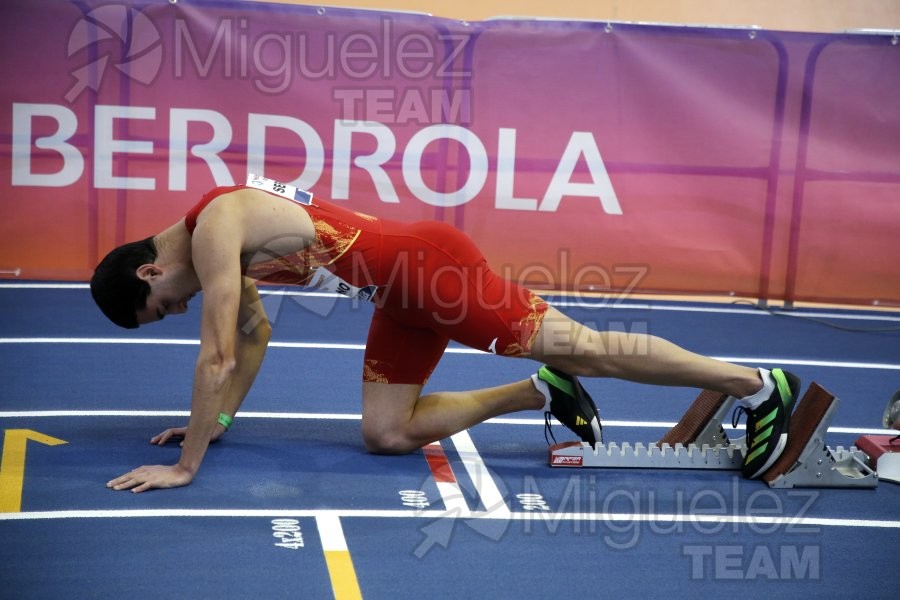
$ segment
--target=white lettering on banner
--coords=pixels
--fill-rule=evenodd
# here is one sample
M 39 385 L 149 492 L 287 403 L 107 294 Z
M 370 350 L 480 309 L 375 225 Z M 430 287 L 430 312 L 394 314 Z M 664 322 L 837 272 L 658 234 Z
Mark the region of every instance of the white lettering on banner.
M 113 174 L 113 155 L 120 153 L 153 154 L 153 141 L 119 140 L 114 138 L 114 123 L 119 119 L 155 120 L 156 112 L 154 107 L 143 107 L 96 105 L 95 110 L 94 173 L 94 183 L 97 189 L 120 189 L 153 190 L 156 184 L 154 178 L 136 177 L 120 177 Z
M 247 171 L 251 173 L 263 173 L 265 164 L 266 130 L 270 128 L 281 128 L 295 133 L 302 141 L 305 148 L 304 169 L 298 177 L 288 183 L 302 189 L 309 189 L 318 181 L 324 169 L 324 158 L 325 153 L 321 138 L 315 130 L 306 122 L 289 116 L 249 113 L 248 118 Z
M 354 165 L 364 170 L 370 175 L 381 200 L 388 203 L 399 203 L 399 199 L 387 173 L 382 165 L 393 157 L 396 146 L 394 135 L 388 127 L 380 123 L 368 121 L 335 121 L 332 172 L 332 199 L 350 199 L 349 186 L 352 138 L 354 134 L 361 133 L 368 134 L 375 138 L 376 148 L 371 154 L 358 156 L 352 161 Z
M 488 161 L 486 149 L 481 141 L 473 132 L 458 125 L 441 124 L 427 127 L 419 131 L 411 138 L 403 155 L 402 164 L 402 171 L 404 179 L 411 192 L 418 198 L 429 205 L 440 207 L 453 207 L 467 203 L 481 191 L 487 177 L 488 169 Z M 465 184 L 455 192 L 443 193 L 432 190 L 426 185 L 422 176 L 422 156 L 426 147 L 431 143 L 441 139 L 454 139 L 464 146 L 469 156 L 469 175 Z
M 556 212 L 563 196 L 599 197 L 606 213 L 620 215 L 622 212 L 595 140 L 590 132 L 573 132 L 538 210 Z M 571 178 L 580 156 L 584 157 L 592 178 L 592 183 L 572 183 Z
M 226 117 L 217 111 L 200 109 L 183 109 L 173 108 L 170 113 L 169 136 L 170 159 L 169 164 L 169 189 L 173 191 L 182 191 L 187 190 L 188 124 L 192 122 L 209 124 L 213 130 L 213 137 L 208 143 L 194 144 L 190 150 L 190 154 L 205 161 L 217 182 L 228 181 L 227 185 L 232 185 L 233 181 L 226 165 L 218 154 L 226 150 L 232 139 L 232 127 Z
M 524 210 L 537 210 L 537 198 L 516 198 L 514 194 L 515 158 L 516 129 L 500 128 L 498 136 L 498 154 L 496 196 L 496 207 L 501 209 Z
M 12 185 L 58 187 L 75 184 L 84 174 L 86 153 L 93 160 L 94 184 L 97 188 L 149 190 L 157 189 L 155 178 L 113 175 L 117 162 L 125 173 L 129 154 L 151 155 L 157 150 L 151 140 L 115 138 L 116 120 L 155 120 L 157 115 L 154 107 L 95 105 L 93 136 L 80 148 L 69 142 L 78 129 L 78 116 L 70 109 L 60 105 L 15 103 L 13 107 Z M 430 206 L 449 207 L 464 205 L 483 192 L 489 169 L 489 157 L 484 143 L 475 132 L 455 124 L 435 124 L 416 131 L 403 150 L 401 170 L 403 181 L 414 196 Z M 605 214 L 620 216 L 623 212 L 592 132 L 573 131 L 541 199 L 514 195 L 517 129 L 500 128 L 497 133 L 497 167 L 494 203 L 496 209 L 556 212 L 564 198 L 578 197 L 599 200 Z M 233 127 L 226 116 L 214 110 L 191 108 L 169 108 L 168 190 L 181 191 L 188 188 L 188 156 L 199 158 L 207 165 L 216 185 L 234 185 L 234 181 L 221 155 L 233 142 Z M 382 202 L 400 203 L 396 188 L 385 166 L 396 154 L 396 136 L 383 122 L 335 120 L 333 126 L 332 199 L 349 199 L 351 165 L 368 173 Z M 287 184 L 304 189 L 312 188 L 323 176 L 325 164 L 325 146 L 319 132 L 304 120 L 289 116 L 251 113 L 247 115 L 247 172 L 265 173 L 267 132 L 279 128 L 297 135 L 305 150 L 303 159 L 298 161 L 299 174 Z M 468 173 L 462 171 L 455 191 L 446 192 L 430 189 L 423 176 L 424 155 L 430 144 L 456 142 L 468 158 Z M 64 164 L 57 172 L 37 173 L 32 162 L 36 149 L 58 155 Z M 189 123 L 205 123 L 212 128 L 211 140 L 188 147 Z M 375 140 L 375 150 L 353 158 L 353 141 L 363 133 Z M 56 123 L 55 133 L 33 139 L 34 120 L 49 117 Z M 591 182 L 576 182 L 571 179 L 581 161 L 587 168 Z
M 78 123 L 76 114 L 66 107 L 50 104 L 32 104 L 14 103 L 13 108 L 12 186 L 23 186 L 61 187 L 73 184 L 81 177 L 84 166 L 83 156 L 76 147 L 66 142 L 76 133 Z M 34 173 L 32 169 L 32 122 L 35 117 L 49 117 L 58 124 L 54 134 L 34 139 L 34 147 L 43 150 L 51 150 L 59 154 L 63 160 L 63 167 L 55 173 Z

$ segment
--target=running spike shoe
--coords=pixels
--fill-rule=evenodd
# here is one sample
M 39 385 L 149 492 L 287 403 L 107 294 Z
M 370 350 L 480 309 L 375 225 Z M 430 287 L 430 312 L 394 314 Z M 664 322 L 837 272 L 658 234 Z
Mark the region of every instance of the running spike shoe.
M 753 479 L 762 476 L 782 454 L 786 446 L 790 417 L 800 386 L 800 379 L 793 374 L 776 368 L 768 375 L 774 379 L 775 387 L 770 397 L 754 410 L 740 405 L 733 414 L 732 426 L 737 426 L 741 414 L 747 414 L 746 435 L 747 448 L 742 469 L 743 476 Z
M 576 377 L 547 366 L 542 366 L 534 377 L 546 383 L 551 396 L 550 411 L 545 412 L 546 427 L 545 432 L 545 439 L 548 432 L 555 442 L 555 438 L 550 429 L 550 414 L 586 442 L 593 446 L 602 442 L 602 428 L 597 408 L 591 397 L 584 389 Z

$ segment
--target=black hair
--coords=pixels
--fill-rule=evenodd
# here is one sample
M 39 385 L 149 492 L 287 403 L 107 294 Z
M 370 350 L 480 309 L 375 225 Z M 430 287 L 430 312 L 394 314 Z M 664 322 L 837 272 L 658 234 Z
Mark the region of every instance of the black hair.
M 152 236 L 143 240 L 129 243 L 113 249 L 98 265 L 90 282 L 91 293 L 95 302 L 107 318 L 117 325 L 131 329 L 138 328 L 136 311 L 145 308 L 150 289 L 149 284 L 137 277 L 136 271 L 141 265 L 153 263 L 157 256 L 157 250 Z

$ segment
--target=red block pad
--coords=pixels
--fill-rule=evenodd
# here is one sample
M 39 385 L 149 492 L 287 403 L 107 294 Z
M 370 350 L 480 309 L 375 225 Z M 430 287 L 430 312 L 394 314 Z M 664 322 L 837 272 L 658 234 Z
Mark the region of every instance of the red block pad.
M 900 439 L 894 435 L 863 435 L 854 444 L 870 458 L 869 466 L 877 471 L 879 480 L 885 480 L 900 483 Z

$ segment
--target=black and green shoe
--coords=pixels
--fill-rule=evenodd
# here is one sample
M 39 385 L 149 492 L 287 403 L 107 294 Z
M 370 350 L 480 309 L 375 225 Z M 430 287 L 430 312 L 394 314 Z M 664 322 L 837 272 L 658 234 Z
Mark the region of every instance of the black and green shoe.
M 747 413 L 746 438 L 747 449 L 742 469 L 743 475 L 748 478 L 758 478 L 767 471 L 782 454 L 786 446 L 791 413 L 800 388 L 800 379 L 793 374 L 779 369 L 773 369 L 769 376 L 775 381 L 775 388 L 769 398 L 754 410 L 741 406 L 737 408 L 733 416 L 733 426 L 736 426 L 741 414 Z
M 594 446 L 602 441 L 602 429 L 597 408 L 591 397 L 584 389 L 576 377 L 547 366 L 542 366 L 534 377 L 545 383 L 551 396 L 550 411 L 545 413 L 547 424 L 545 432 L 549 431 L 549 418 L 551 413 L 557 420 L 576 434 L 584 441 Z

